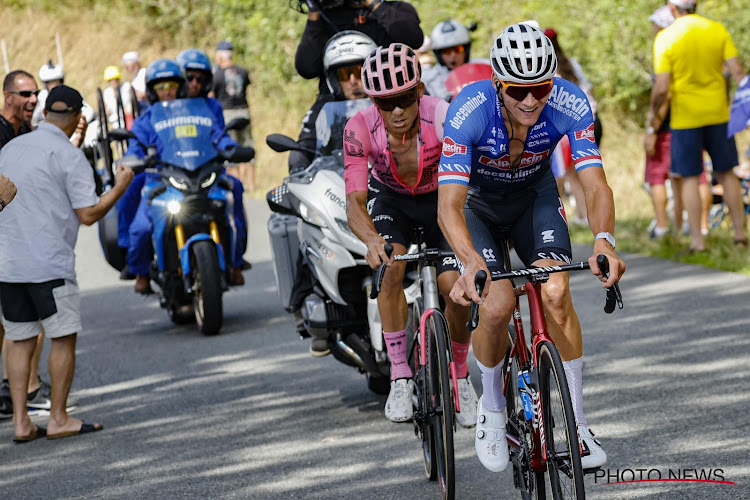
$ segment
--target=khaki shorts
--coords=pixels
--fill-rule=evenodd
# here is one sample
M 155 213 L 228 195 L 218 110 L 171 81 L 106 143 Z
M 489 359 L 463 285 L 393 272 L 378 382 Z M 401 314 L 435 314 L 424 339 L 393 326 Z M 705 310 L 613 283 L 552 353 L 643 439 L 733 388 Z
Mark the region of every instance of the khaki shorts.
M 80 297 L 78 287 L 75 282 L 65 279 L 59 279 L 41 283 L 14 283 L 0 282 L 0 303 L 2 307 L 2 319 L 6 338 L 13 341 L 27 340 L 38 335 L 43 327 L 46 336 L 50 338 L 64 337 L 81 331 Z
M 252 125 L 251 122 L 248 126 L 240 130 L 232 130 L 228 131 L 230 137 L 234 140 L 241 146 L 245 146 L 254 147 L 254 143 L 252 135 Z M 239 109 L 225 109 L 223 112 L 224 120 L 227 125 L 233 118 L 246 118 L 251 121 L 250 113 L 248 108 L 243 108 Z

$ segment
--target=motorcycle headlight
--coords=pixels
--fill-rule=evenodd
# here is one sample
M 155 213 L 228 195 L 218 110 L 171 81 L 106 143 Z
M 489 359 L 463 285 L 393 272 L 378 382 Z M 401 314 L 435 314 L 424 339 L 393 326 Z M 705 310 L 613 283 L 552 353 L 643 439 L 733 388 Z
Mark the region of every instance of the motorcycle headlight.
M 189 188 L 188 184 L 184 181 L 175 177 L 171 176 L 170 175 L 169 180 L 170 184 L 176 188 L 183 191 L 188 189 Z
M 300 213 L 304 220 L 319 227 L 323 228 L 327 227 L 324 219 L 321 214 L 314 209 L 309 207 L 305 203 L 300 203 Z
M 335 220 L 339 228 L 343 231 L 355 237 L 357 236 L 352 232 L 347 221 L 339 218 L 335 218 Z
M 170 200 L 167 205 L 167 209 L 170 214 L 175 215 L 179 213 L 181 209 L 181 206 L 179 202 L 175 200 Z
M 216 180 L 217 176 L 216 172 L 212 172 L 209 177 L 200 183 L 201 188 L 207 188 L 213 184 Z

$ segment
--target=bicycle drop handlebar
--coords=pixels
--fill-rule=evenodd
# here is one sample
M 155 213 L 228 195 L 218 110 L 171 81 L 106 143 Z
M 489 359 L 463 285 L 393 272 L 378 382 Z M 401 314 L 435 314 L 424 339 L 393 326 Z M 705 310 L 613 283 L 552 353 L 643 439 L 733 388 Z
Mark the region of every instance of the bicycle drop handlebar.
M 403 254 L 394 256 L 394 260 L 399 261 L 413 261 L 437 259 L 447 257 L 455 257 L 455 253 L 451 251 L 447 251 L 434 248 L 429 248 L 416 253 Z M 370 299 L 376 299 L 381 289 L 382 281 L 387 267 L 386 263 L 382 263 L 374 273 L 372 286 L 370 293 Z M 390 259 L 394 249 L 390 243 L 384 244 L 384 250 Z
M 503 272 L 495 271 L 491 273 L 491 279 L 495 281 L 503 279 L 522 278 L 530 279 L 532 276 L 552 273 L 574 271 L 590 269 L 588 262 L 579 262 L 573 264 L 543 267 L 535 267 L 515 271 Z M 615 283 L 612 287 L 608 288 L 605 302 L 604 311 L 608 314 L 613 312 L 616 305 L 621 309 L 623 308 L 622 297 L 618 283 Z M 479 318 L 479 304 L 471 303 L 470 318 L 466 328 L 472 332 L 478 326 Z M 487 276 L 483 270 L 478 270 L 475 276 L 475 285 L 480 296 L 482 292 Z M 597 256 L 597 262 L 603 275 L 608 278 L 609 276 L 609 264 L 605 255 L 601 254 Z

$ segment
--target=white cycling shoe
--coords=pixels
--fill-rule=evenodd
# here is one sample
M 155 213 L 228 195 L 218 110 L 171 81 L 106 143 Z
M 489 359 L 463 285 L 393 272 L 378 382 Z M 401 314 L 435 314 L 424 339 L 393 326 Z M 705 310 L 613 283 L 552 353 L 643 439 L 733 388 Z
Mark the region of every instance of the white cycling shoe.
M 385 415 L 390 421 L 398 423 L 411 420 L 413 416 L 413 401 L 412 397 L 414 390 L 414 384 L 413 380 L 403 378 L 391 381 L 390 390 L 385 406 Z
M 477 395 L 472 385 L 468 375 L 466 378 L 458 379 L 457 383 L 459 396 L 460 412 L 455 414 L 457 423 L 464 428 L 471 428 L 475 426 L 477 422 L 477 416 L 476 412 L 477 406 Z
M 584 456 L 582 452 L 581 461 L 582 469 L 594 469 L 600 467 L 605 464 L 607 460 L 607 456 L 601 446 L 601 442 L 595 438 L 593 433 L 589 430 L 588 426 L 583 425 L 579 425 L 577 429 L 579 437 L 583 446 L 584 453 L 588 450 L 589 454 Z
M 504 410 L 499 412 L 494 411 L 484 410 L 482 406 L 482 401 L 480 397 L 478 404 L 475 445 L 478 458 L 484 467 L 493 472 L 499 472 L 504 470 L 508 467 L 509 461 L 509 455 L 506 437 L 506 416 Z

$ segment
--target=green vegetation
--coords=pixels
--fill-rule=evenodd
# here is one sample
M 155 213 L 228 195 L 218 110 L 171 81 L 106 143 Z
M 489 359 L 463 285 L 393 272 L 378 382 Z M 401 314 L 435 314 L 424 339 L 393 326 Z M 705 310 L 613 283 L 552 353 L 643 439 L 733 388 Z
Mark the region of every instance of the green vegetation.
M 69 82 L 91 99 L 96 86 L 102 86 L 101 72 L 108 64 L 119 64 L 119 56 L 127 50 L 139 50 L 145 62 L 161 57 L 174 57 L 182 48 L 203 47 L 211 56 L 218 40 L 226 38 L 233 40 L 237 62 L 249 68 L 253 82 L 250 92 L 254 134 L 258 151 L 258 189 L 253 195 L 262 196 L 266 189 L 279 182 L 286 171 L 286 156 L 271 152 L 261 140 L 272 131 L 296 136 L 302 116 L 314 99 L 318 83 L 299 78 L 294 68 L 294 54 L 307 17 L 294 9 L 297 1 L 273 0 L 3 0 L 0 15 L 5 21 L 3 34 L 13 61 L 33 72 L 54 53 L 54 31 L 61 33 Z M 689 245 L 685 237 L 650 241 L 645 230 L 652 217 L 651 202 L 642 187 L 643 174 L 642 128 L 651 85 L 652 29 L 647 17 L 665 0 L 592 0 L 585 2 L 570 0 L 507 0 L 491 3 L 480 0 L 411 0 L 421 16 L 423 30 L 428 33 L 441 20 L 451 17 L 467 24 L 477 20 L 472 56 L 487 57 L 493 38 L 508 24 L 534 18 L 544 27 L 554 27 L 567 54 L 579 60 L 593 82 L 604 126 L 603 154 L 607 176 L 616 196 L 618 249 L 672 259 Z M 750 11 L 747 0 L 699 0 L 698 13 L 723 23 L 731 33 L 745 64 L 750 68 Z M 746 250 L 733 247 L 730 230 L 723 228 L 708 237 L 708 253 L 682 257 L 683 261 L 750 274 Z M 573 229 L 574 241 L 592 243 L 592 236 L 588 230 Z M 738 139 L 743 151 L 750 139 L 747 132 Z

